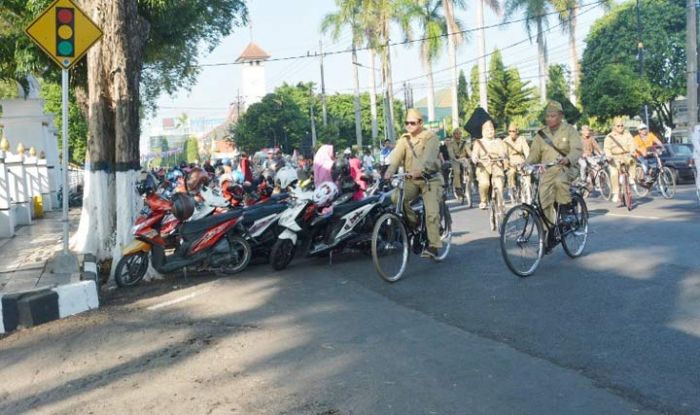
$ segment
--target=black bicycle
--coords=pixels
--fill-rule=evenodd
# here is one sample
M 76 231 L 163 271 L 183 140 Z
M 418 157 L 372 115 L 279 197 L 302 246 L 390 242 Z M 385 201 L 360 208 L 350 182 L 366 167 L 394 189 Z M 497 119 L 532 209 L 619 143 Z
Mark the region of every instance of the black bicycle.
M 591 157 L 592 162 L 588 162 L 586 168 L 586 186 L 582 188 L 582 194 L 585 199 L 590 195 L 592 191 L 597 191 L 602 198 L 606 200 L 610 200 L 612 196 L 610 176 L 607 170 L 609 163 L 604 155 Z
M 381 278 L 388 282 L 396 282 L 404 275 L 407 266 L 409 255 L 409 247 L 418 256 L 428 245 L 425 208 L 421 197 L 410 205 L 419 218 L 419 225 L 414 228 L 408 224 L 403 209 L 405 193 L 404 186 L 409 175 L 402 173 L 392 176 L 391 184 L 394 189 L 381 195 L 388 202 L 393 192 L 399 192 L 395 204 L 386 203 L 386 210 L 377 220 L 374 226 L 371 239 L 371 252 L 375 268 Z M 452 219 L 446 203 L 446 192 L 443 188 L 440 204 L 440 235 L 443 246 L 440 255 L 434 260 L 441 261 L 448 255 L 451 246 L 452 230 Z M 437 182 L 429 185 L 441 186 Z M 428 184 L 429 177 L 424 178 Z
M 556 165 L 556 163 L 543 164 L 531 165 L 527 167 L 533 177 L 533 193 L 532 204 L 525 203 L 512 207 L 506 214 L 505 219 L 500 231 L 500 245 L 503 258 L 509 269 L 519 277 L 526 277 L 532 275 L 538 267 L 544 254 L 550 252 L 560 242 L 566 254 L 573 259 L 582 254 L 586 244 L 588 232 L 588 210 L 580 187 L 571 187 L 572 202 L 567 205 L 555 205 L 556 211 L 555 223 L 551 223 L 546 217 L 539 201 L 539 186 L 540 176 L 545 169 Z

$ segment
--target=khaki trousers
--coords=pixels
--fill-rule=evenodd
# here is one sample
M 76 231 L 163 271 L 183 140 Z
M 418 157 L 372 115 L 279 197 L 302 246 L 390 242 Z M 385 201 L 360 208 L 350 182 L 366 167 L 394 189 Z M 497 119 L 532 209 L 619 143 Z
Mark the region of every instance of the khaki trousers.
M 578 172 L 576 168 L 568 168 L 561 166 L 554 166 L 547 169 L 540 177 L 539 190 L 539 194 L 540 204 L 546 216 L 550 223 L 555 223 L 556 215 L 554 204 L 558 203 L 559 205 L 571 203 L 571 196 L 570 189 L 571 183 L 576 177 Z
M 633 161 L 626 158 L 613 157 L 609 165 L 609 170 L 611 183 L 611 187 L 613 198 L 619 199 L 619 193 L 620 187 L 619 178 L 620 168 L 622 164 L 626 164 L 628 168 L 628 180 L 634 177 L 635 165 Z
M 498 168 L 492 168 L 493 175 L 483 168 L 479 168 L 476 174 L 478 183 L 480 199 L 480 203 L 487 203 L 490 197 L 489 189 L 491 181 L 498 195 L 502 205 L 504 202 L 503 196 L 504 180 L 504 174 L 502 169 Z
M 442 244 L 440 234 L 440 218 L 439 203 L 442 192 L 442 184 L 438 181 L 431 181 L 427 183 L 422 180 L 406 180 L 404 187 L 404 197 L 403 210 L 409 224 L 414 227 L 418 225 L 419 219 L 414 211 L 410 208 L 410 203 L 422 195 L 424 207 L 426 215 L 426 223 L 427 235 L 430 247 L 441 248 Z M 392 198 L 395 202 L 399 192 L 395 192 Z

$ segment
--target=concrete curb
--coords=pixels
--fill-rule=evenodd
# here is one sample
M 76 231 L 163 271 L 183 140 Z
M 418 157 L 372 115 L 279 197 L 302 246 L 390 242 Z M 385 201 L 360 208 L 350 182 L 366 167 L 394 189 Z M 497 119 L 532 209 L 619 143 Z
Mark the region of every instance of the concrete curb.
M 82 281 L 58 286 L 54 288 L 39 289 L 7 294 L 0 294 L 0 334 L 8 333 L 21 328 L 27 328 L 94 309 L 99 307 L 97 268 L 94 256 L 90 255 L 85 255 L 83 270 Z

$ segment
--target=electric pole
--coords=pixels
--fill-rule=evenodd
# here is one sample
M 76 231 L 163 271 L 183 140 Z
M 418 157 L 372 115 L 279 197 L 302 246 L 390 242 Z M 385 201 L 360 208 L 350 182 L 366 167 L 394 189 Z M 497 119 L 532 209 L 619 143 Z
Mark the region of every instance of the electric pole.
M 327 113 L 325 97 L 325 89 L 324 72 L 323 59 L 324 55 L 323 52 L 322 41 L 319 41 L 320 53 L 320 60 L 321 82 L 321 96 L 322 112 L 322 116 L 323 126 L 326 127 L 327 125 Z
M 688 0 L 686 44 L 687 62 L 687 99 L 688 131 L 691 135 L 695 126 L 698 122 L 698 91 L 697 68 L 697 11 L 696 0 Z
M 316 149 L 317 136 L 316 135 L 315 120 L 313 104 L 313 88 L 311 88 L 310 91 L 310 97 L 311 95 L 310 104 L 310 118 L 311 124 L 312 144 L 312 148 L 314 152 Z
M 639 61 L 639 68 L 640 78 L 644 78 L 644 48 L 642 38 L 641 8 L 640 4 L 640 0 L 636 0 L 636 18 L 637 22 L 638 42 L 638 53 L 637 58 Z M 649 127 L 649 117 L 648 106 L 646 102 L 644 105 L 644 116 L 645 124 Z

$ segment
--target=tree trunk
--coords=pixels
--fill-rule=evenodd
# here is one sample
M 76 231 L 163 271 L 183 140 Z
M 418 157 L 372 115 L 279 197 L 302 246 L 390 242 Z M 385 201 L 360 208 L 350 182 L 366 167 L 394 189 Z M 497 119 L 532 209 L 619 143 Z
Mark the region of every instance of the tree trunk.
M 137 0 L 95 0 L 92 4 L 92 17 L 104 32 L 103 40 L 88 52 L 88 94 L 89 129 L 88 146 L 90 161 L 85 180 L 85 194 L 80 225 L 73 242 L 75 249 L 81 252 L 92 252 L 102 259 L 112 256 L 118 257 L 121 244 L 127 243 L 132 239 L 129 231 L 140 200 L 135 193 L 135 180 L 140 169 L 139 160 L 139 86 L 148 28 L 146 23 L 138 15 Z
M 477 27 L 479 28 L 477 32 L 478 57 L 479 77 L 479 91 L 480 105 L 484 110 L 488 111 L 487 83 L 486 70 L 486 58 L 484 20 L 484 0 L 477 0 Z
M 395 118 L 393 100 L 393 85 L 390 53 L 391 53 L 388 39 L 387 39 L 384 58 L 386 82 L 385 84 L 386 88 L 385 90 L 387 98 L 388 112 L 388 119 L 387 128 L 389 135 L 389 139 L 393 142 L 396 137 L 394 123 Z
M 545 42 L 544 41 L 544 36 L 542 24 L 542 18 L 538 17 L 537 20 L 537 46 L 538 52 L 539 74 L 540 101 L 543 105 L 547 100 L 547 90 L 546 85 L 547 79 Z
M 362 136 L 361 113 L 360 98 L 359 79 L 357 61 L 357 57 L 356 48 L 353 43 L 352 58 L 353 74 L 354 88 L 355 126 L 357 146 L 358 146 L 358 151 L 362 152 Z
M 370 81 L 371 85 L 370 102 L 370 107 L 372 123 L 372 142 L 373 144 L 377 143 L 378 132 L 377 111 L 377 103 L 376 98 L 377 94 L 376 87 L 376 78 L 375 53 L 374 49 L 369 49 L 370 67 Z
M 459 116 L 459 106 L 457 81 L 458 77 L 456 58 L 456 40 L 457 32 L 459 28 L 453 25 L 454 13 L 453 0 L 443 0 L 443 7 L 445 10 L 445 15 L 449 16 L 448 26 L 448 30 L 450 33 L 447 37 L 448 58 L 450 67 L 449 71 L 451 75 L 451 117 L 452 119 L 451 126 L 453 130 L 458 127 L 460 123 Z
M 434 83 L 432 70 L 432 66 L 430 62 L 424 53 L 422 57 L 422 62 L 426 75 L 428 83 L 427 96 L 427 101 L 428 121 L 435 121 L 435 108 L 434 87 Z
M 573 7 L 569 10 L 570 16 L 568 23 L 569 44 L 570 54 L 570 63 L 572 72 L 570 92 L 570 101 L 575 105 L 577 105 L 577 89 L 579 85 L 579 80 L 580 72 L 577 49 L 576 40 L 577 16 L 577 7 Z

